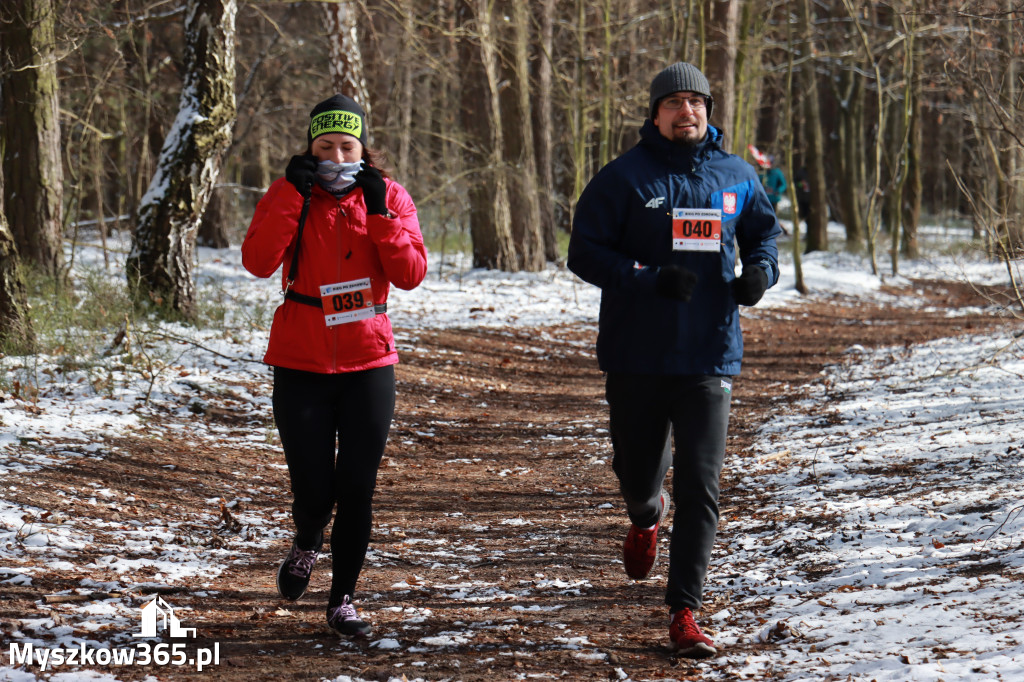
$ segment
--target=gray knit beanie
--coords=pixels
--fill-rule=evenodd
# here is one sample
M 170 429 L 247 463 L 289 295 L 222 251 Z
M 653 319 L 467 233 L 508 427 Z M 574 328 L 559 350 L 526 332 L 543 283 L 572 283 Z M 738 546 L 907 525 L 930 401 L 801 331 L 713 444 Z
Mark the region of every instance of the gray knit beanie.
M 676 92 L 687 91 L 704 95 L 707 99 L 707 111 L 709 120 L 713 109 L 713 99 L 710 92 L 709 82 L 703 73 L 694 65 L 684 62 L 678 62 L 667 67 L 654 77 L 650 85 L 649 118 L 654 119 L 658 102 L 663 98 Z

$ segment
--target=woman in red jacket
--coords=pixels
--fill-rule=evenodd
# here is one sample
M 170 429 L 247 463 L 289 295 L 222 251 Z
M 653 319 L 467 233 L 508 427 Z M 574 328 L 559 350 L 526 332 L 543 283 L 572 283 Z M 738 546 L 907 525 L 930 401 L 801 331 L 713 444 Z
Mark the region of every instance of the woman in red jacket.
M 395 364 L 399 361 L 386 307 L 390 284 L 408 290 L 421 284 L 427 269 L 426 255 L 415 206 L 404 188 L 381 173 L 367 144 L 365 112 L 354 100 L 337 94 L 312 109 L 306 153 L 291 158 L 284 177 L 274 182 L 258 205 L 242 246 L 243 265 L 256 277 L 269 277 L 283 265 L 284 302 L 276 310 L 264 361 L 274 368 L 273 409 L 290 475 L 296 533 L 290 550 L 278 571 L 277 584 L 281 596 L 295 601 L 305 592 L 335 506 L 337 511 L 331 534 L 332 580 L 327 609 L 327 624 L 340 634 L 366 638 L 371 630 L 353 607 L 354 590 L 368 546 L 372 520 L 371 501 L 395 406 Z

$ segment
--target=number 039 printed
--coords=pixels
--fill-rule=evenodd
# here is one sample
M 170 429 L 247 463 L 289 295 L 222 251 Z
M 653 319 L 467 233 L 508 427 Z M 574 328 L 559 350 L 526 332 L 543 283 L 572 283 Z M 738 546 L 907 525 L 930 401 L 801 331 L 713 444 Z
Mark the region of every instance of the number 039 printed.
M 374 317 L 375 313 L 370 278 L 362 279 L 320 286 L 321 299 L 327 326 L 331 326 L 353 322 Z
M 721 244 L 721 228 L 722 222 L 720 209 L 706 209 L 674 208 L 672 216 L 673 251 L 682 251 L 716 252 L 720 250 Z

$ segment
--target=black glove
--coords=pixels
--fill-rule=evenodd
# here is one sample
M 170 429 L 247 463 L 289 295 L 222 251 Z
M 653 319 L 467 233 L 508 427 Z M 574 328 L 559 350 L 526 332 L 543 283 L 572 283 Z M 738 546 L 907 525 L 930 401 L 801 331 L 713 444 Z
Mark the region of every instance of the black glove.
M 663 296 L 685 302 L 690 300 L 698 277 L 689 270 L 677 265 L 670 264 L 660 267 L 655 280 L 656 291 Z
M 733 297 L 739 305 L 754 306 L 762 297 L 768 287 L 768 276 L 764 269 L 758 266 L 744 267 L 740 276 L 734 279 L 732 283 Z
M 319 162 L 316 157 L 308 154 L 306 155 L 298 155 L 292 156 L 286 169 L 285 176 L 288 181 L 293 184 L 303 197 L 309 197 L 311 194 L 311 189 L 316 177 Z
M 363 189 L 363 196 L 368 214 L 388 215 L 388 211 L 385 200 L 386 192 L 386 187 L 384 179 L 380 171 L 372 166 L 364 166 L 355 176 L 355 185 Z

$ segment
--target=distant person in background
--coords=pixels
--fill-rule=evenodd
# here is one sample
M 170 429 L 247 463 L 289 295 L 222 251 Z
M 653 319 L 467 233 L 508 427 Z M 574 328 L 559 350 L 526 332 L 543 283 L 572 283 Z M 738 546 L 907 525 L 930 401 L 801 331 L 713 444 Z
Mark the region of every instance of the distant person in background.
M 798 211 L 800 219 L 810 224 L 811 197 L 808 174 L 806 168 L 801 166 L 794 175 L 795 192 L 797 197 Z
M 276 577 L 280 596 L 295 601 L 305 592 L 335 506 L 337 510 L 330 536 L 333 573 L 326 615 L 328 626 L 341 635 L 367 638 L 371 629 L 354 608 L 355 587 L 367 552 L 372 522 L 372 498 L 394 411 L 396 346 L 386 308 L 391 285 L 408 290 L 420 285 L 427 271 L 427 255 L 413 202 L 406 190 L 380 170 L 377 154 L 367 147 L 367 123 L 363 109 L 346 95 L 335 95 L 312 108 L 305 153 L 291 157 L 283 178 L 276 180 L 259 202 L 241 248 L 244 268 L 258 277 L 271 277 L 281 266 L 285 299 L 275 312 L 264 362 L 274 367 L 273 411 L 289 471 L 295 536 Z
M 640 129 L 641 142 L 602 168 L 584 189 L 576 208 L 568 251 L 568 268 L 602 290 L 597 348 L 598 364 L 605 374 L 614 470 L 631 524 L 623 544 L 623 564 L 628 578 L 646 579 L 658 557 L 658 530 L 669 509 L 669 497 L 663 486 L 670 464 L 673 468 L 674 511 L 665 602 L 670 613 L 669 647 L 684 656 L 697 658 L 715 655 L 714 643 L 698 627 L 693 613 L 700 608 L 719 517 L 719 478 L 724 464 L 733 377 L 739 373 L 743 351 L 738 305 L 754 306 L 779 277 L 776 238 L 782 230 L 752 165 L 721 148 L 722 132 L 708 124 L 714 104 L 706 76 L 692 64 L 680 62 L 663 69 L 650 84 L 649 117 Z M 743 264 L 740 276 L 734 274 L 738 259 Z
M 785 177 L 781 169 L 777 168 L 774 163 L 774 156 L 768 155 L 764 160 L 759 163 L 760 167 L 759 176 L 767 194 L 773 210 L 777 213 L 777 206 L 788 187 Z

